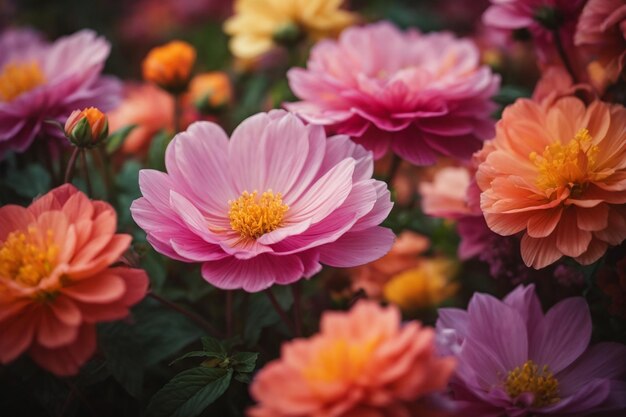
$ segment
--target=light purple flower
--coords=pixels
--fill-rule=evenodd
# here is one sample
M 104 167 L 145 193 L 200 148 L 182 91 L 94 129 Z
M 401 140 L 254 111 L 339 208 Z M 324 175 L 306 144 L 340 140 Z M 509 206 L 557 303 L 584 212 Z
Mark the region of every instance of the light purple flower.
M 110 45 L 105 39 L 88 30 L 83 30 L 49 44 L 42 41 L 34 31 L 24 29 L 11 29 L 0 34 L 0 127 L 0 157 L 10 150 L 23 152 L 32 144 L 36 137 L 48 138 L 63 138 L 62 130 L 46 121 L 55 120 L 63 124 L 69 114 L 74 110 L 93 106 L 105 111 L 112 109 L 120 101 L 121 85 L 117 79 L 102 76 L 101 72 L 110 50 Z
M 519 286 L 501 301 L 487 294 L 474 294 L 467 311 L 451 308 L 440 309 L 437 329 L 439 340 L 445 345 L 443 350 L 456 354 L 458 361 L 457 372 L 451 384 L 454 397 L 461 407 L 461 415 L 483 417 L 516 417 L 550 415 L 568 416 L 601 415 L 619 410 L 626 410 L 626 382 L 620 379 L 626 373 L 626 345 L 606 342 L 589 346 L 592 328 L 590 313 L 586 301 L 581 297 L 573 297 L 560 302 L 544 314 L 533 285 L 525 287 Z
M 386 254 L 393 243 L 394 235 L 389 229 L 378 226 L 387 216 L 392 206 L 386 184 L 371 178 L 373 171 L 372 155 L 345 136 L 326 137 L 322 126 L 306 125 L 294 115 L 280 110 L 249 117 L 234 131 L 230 140 L 218 125 L 208 122 L 196 122 L 173 139 L 166 151 L 167 174 L 149 169 L 140 171 L 139 183 L 143 197 L 133 203 L 131 210 L 134 219 L 147 233 L 149 242 L 162 254 L 181 261 L 202 263 L 202 275 L 211 284 L 224 289 L 242 288 L 251 292 L 263 290 L 275 283 L 288 284 L 319 272 L 322 263 L 337 267 L 352 267 L 370 262 Z

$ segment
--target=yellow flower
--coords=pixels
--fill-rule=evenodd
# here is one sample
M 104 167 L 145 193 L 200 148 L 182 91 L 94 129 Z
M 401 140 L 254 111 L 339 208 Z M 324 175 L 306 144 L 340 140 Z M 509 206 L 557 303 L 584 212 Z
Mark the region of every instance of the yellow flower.
M 458 268 L 456 263 L 448 259 L 440 258 L 424 259 L 419 266 L 405 271 L 393 277 L 385 286 L 383 292 L 386 300 L 397 305 L 404 311 L 410 311 L 434 307 L 455 294 L 458 289 L 458 284 L 451 282 L 451 278 L 456 274 Z
M 340 9 L 343 0 L 237 0 L 235 4 L 235 15 L 225 22 L 224 28 L 227 34 L 231 35 L 230 48 L 232 52 L 236 57 L 244 59 L 254 59 L 269 51 L 278 44 L 292 44 L 305 37 L 315 40 L 323 38 L 337 36 L 343 29 L 356 22 L 356 15 L 347 11 Z

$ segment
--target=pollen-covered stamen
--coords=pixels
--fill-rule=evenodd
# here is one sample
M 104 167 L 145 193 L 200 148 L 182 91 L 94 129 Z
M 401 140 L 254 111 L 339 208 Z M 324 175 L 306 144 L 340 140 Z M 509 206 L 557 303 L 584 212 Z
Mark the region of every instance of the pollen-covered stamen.
M 39 65 L 35 62 L 27 62 L 19 63 L 11 62 L 6 64 L 0 73 L 0 101 L 11 101 L 22 94 L 31 90 L 42 84 L 46 81 L 43 73 Z
M 30 287 L 37 286 L 41 280 L 49 275 L 55 267 L 59 250 L 53 241 L 52 231 L 48 231 L 44 239 L 40 238 L 36 230 L 31 227 L 26 234 L 21 231 L 17 231 L 10 233 L 0 247 L 0 277 L 11 279 L 22 285 Z
M 531 360 L 529 360 L 519 367 L 517 367 L 508 373 L 507 377 L 504 384 L 506 391 L 511 399 L 515 399 L 522 394 L 527 393 L 533 394 L 533 400 L 532 405 L 536 407 L 541 407 L 556 403 L 560 401 L 559 392 L 559 385 L 558 381 L 549 370 L 547 365 L 540 367 Z
M 561 187 L 568 187 L 574 195 L 582 192 L 593 175 L 597 155 L 599 151 L 598 146 L 592 143 L 592 138 L 587 129 L 580 129 L 572 140 L 565 145 L 558 141 L 546 147 L 542 155 L 533 152 L 528 156 L 537 168 L 538 174 L 535 183 L 539 188 L 549 193 Z
M 245 238 L 251 238 L 256 239 L 267 233 L 271 232 L 281 226 L 284 216 L 288 209 L 287 205 L 283 203 L 281 193 L 275 193 L 270 189 L 258 196 L 256 189 L 252 194 L 244 191 L 238 199 L 229 201 L 230 209 L 228 214 L 229 216 L 231 228 Z

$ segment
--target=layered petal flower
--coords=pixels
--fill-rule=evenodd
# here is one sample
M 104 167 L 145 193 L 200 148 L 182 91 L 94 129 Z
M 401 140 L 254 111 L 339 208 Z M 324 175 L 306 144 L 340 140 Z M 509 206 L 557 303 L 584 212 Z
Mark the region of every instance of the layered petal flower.
M 429 397 L 444 390 L 454 367 L 454 359 L 437 356 L 435 350 L 433 329 L 422 327 L 418 321 L 402 324 L 399 310 L 394 307 L 383 308 L 371 301 L 361 301 L 349 312 L 326 312 L 321 319 L 321 331 L 309 339 L 297 339 L 283 345 L 280 358 L 266 365 L 256 376 L 251 387 L 251 394 L 259 403 L 248 412 L 250 417 L 298 417 L 321 416 L 351 417 L 362 416 L 397 416 L 424 415 L 424 404 Z
M 446 350 L 455 353 L 458 363 L 457 371 L 451 383 L 453 394 L 461 407 L 461 415 L 476 416 L 506 415 L 510 416 L 573 415 L 600 415 L 604 412 L 614 412 L 626 410 L 626 401 L 622 394 L 626 385 L 620 378 L 626 373 L 626 346 L 607 342 L 589 346 L 591 335 L 591 318 L 586 301 L 580 296 L 561 301 L 544 314 L 533 285 L 525 287 L 519 286 L 502 301 L 488 295 L 478 293 L 474 295 L 466 311 L 455 309 L 441 309 L 437 327 L 438 336 Z
M 55 126 L 44 121 L 53 120 L 63 124 L 67 115 L 77 108 L 96 107 L 104 111 L 112 109 L 119 101 L 121 89 L 117 79 L 100 75 L 111 47 L 108 42 L 91 31 L 83 30 L 69 36 L 63 37 L 51 44 L 43 43 L 30 32 L 10 30 L 0 35 L 0 45 L 7 45 L 0 59 L 0 157 L 8 151 L 24 152 L 33 142 L 37 136 L 64 139 L 63 133 Z
M 148 239 L 158 252 L 178 260 L 202 263 L 202 274 L 209 283 L 224 289 L 242 288 L 247 291 L 260 291 L 275 283 L 288 284 L 317 273 L 323 264 L 339 267 L 352 267 L 372 261 L 384 255 L 391 247 L 394 237 L 392 231 L 378 226 L 392 209 L 389 192 L 384 184 L 371 178 L 373 168 L 372 155 L 359 146 L 355 146 L 345 135 L 327 138 L 321 126 L 306 126 L 295 116 L 281 110 L 256 115 L 246 120 L 234 131 L 230 140 L 218 125 L 208 122 L 197 122 L 174 138 L 166 152 L 167 173 L 150 170 L 141 171 L 139 181 L 143 197 L 133 203 L 131 210 L 134 220 L 148 233 Z
M 148 280 L 144 271 L 121 266 L 112 266 L 129 246 L 130 236 L 116 233 L 116 214 L 111 206 L 101 201 L 92 201 L 71 185 L 64 185 L 54 189 L 27 207 L 8 205 L 0 208 L 0 334 L 0 363 L 6 364 L 26 352 L 42 367 L 60 376 L 75 375 L 82 364 L 92 356 L 96 348 L 95 323 L 125 318 L 129 313 L 129 308 L 143 298 L 147 290 Z
M 577 98 L 567 97 L 554 102 L 546 101 L 540 104 L 522 99 L 506 109 L 498 125 L 495 139 L 486 145 L 479 157 L 481 161 L 476 178 L 481 191 L 481 206 L 488 226 L 498 234 L 507 236 L 522 233 L 521 252 L 526 264 L 538 269 L 554 263 L 563 256 L 568 256 L 585 265 L 593 263 L 601 257 L 608 247 L 620 244 L 626 237 L 626 163 L 626 109 L 622 106 L 596 101 L 587 106 Z
M 414 31 L 403 32 L 388 23 L 384 22 L 350 29 L 343 32 L 338 41 L 321 41 L 314 47 L 306 69 L 294 68 L 288 74 L 290 85 L 295 94 L 301 101 L 284 105 L 310 123 L 322 124 L 332 133 L 347 134 L 356 142 L 373 151 L 377 160 L 390 150 L 416 165 L 431 165 L 439 155 L 468 159 L 493 132 L 493 122 L 489 117 L 495 106 L 490 100 L 499 87 L 499 77 L 480 64 L 479 49 L 468 39 L 456 39 L 449 33 L 420 34 Z

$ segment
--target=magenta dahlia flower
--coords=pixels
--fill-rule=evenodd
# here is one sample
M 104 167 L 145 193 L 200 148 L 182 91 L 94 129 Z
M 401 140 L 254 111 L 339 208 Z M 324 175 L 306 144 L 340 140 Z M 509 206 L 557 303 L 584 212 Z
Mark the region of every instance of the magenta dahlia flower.
M 626 410 L 626 383 L 621 379 L 626 372 L 626 345 L 606 342 L 589 346 L 592 329 L 591 317 L 586 301 L 581 297 L 573 297 L 560 302 L 544 314 L 533 285 L 519 286 L 502 301 L 485 294 L 474 294 L 467 311 L 450 308 L 440 309 L 437 325 L 438 337 L 445 349 L 457 355 L 458 363 L 457 372 L 451 384 L 454 397 L 458 402 L 463 416 L 489 417 L 517 417 L 551 415 L 566 416 L 602 416 L 606 412 Z
M 296 113 L 306 121 L 324 125 L 330 133 L 348 134 L 356 142 L 373 151 L 376 159 L 380 158 L 390 149 L 398 155 L 416 165 L 432 165 L 440 155 L 466 160 L 482 146 L 482 141 L 491 137 L 494 132 L 494 122 L 490 117 L 495 105 L 490 99 L 499 88 L 499 78 L 486 66 L 481 65 L 479 50 L 469 39 L 455 39 L 451 33 L 421 34 L 415 31 L 402 32 L 389 23 L 384 22 L 346 29 L 337 41 L 323 40 L 313 48 L 307 69 L 295 68 L 287 72 L 292 91 L 303 101 L 285 104 L 286 108 Z
M 0 34 L 0 126 L 0 158 L 8 150 L 23 152 L 32 144 L 36 137 L 63 139 L 63 132 L 58 127 L 45 121 L 53 120 L 63 123 L 72 111 L 79 108 L 96 107 L 104 111 L 112 109 L 120 98 L 121 86 L 115 78 L 101 76 L 101 72 L 110 50 L 110 45 L 105 39 L 88 30 L 83 30 L 49 44 L 43 41 L 31 31 L 23 29 L 12 29 Z
M 259 291 L 275 284 L 289 284 L 303 277 L 309 278 L 321 269 L 320 262 L 334 267 L 352 267 L 372 261 L 387 253 L 395 237 L 390 230 L 378 226 L 387 216 L 392 206 L 386 184 L 372 179 L 373 165 L 371 153 L 351 142 L 347 136 L 326 137 L 323 127 L 312 125 L 306 126 L 295 116 L 281 110 L 256 115 L 246 120 L 234 131 L 230 140 L 218 125 L 208 122 L 197 122 L 175 137 L 166 150 L 167 173 L 150 170 L 140 171 L 139 183 L 143 196 L 132 204 L 131 211 L 134 219 L 147 233 L 149 242 L 162 254 L 181 261 L 202 263 L 202 275 L 209 283 L 224 289 L 242 288 L 249 292 Z

